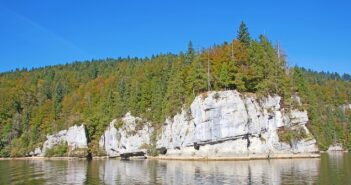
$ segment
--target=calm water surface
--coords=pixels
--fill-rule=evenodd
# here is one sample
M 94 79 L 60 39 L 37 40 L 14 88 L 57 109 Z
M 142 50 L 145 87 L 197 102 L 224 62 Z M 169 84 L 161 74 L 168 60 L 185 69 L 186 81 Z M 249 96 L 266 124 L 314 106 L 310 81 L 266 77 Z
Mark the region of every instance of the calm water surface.
M 323 154 L 320 159 L 296 159 L 274 160 L 236 161 L 168 161 L 146 160 L 132 160 L 128 161 L 112 160 L 75 161 L 59 160 L 22 160 L 0 161 L 0 184 L 31 184 L 35 185 L 46 184 L 150 184 L 172 184 L 176 185 L 185 184 L 274 184 L 326 184 L 330 185 L 339 184 L 351 184 L 351 154 L 346 154 L 339 153 L 335 154 Z

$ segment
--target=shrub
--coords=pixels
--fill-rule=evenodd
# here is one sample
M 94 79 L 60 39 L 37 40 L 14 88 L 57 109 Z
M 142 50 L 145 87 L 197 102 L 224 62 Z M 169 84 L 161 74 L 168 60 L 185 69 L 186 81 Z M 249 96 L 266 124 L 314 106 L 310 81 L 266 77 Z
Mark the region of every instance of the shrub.
M 202 92 L 200 96 L 202 100 L 205 100 L 208 96 L 208 92 L 203 92 L 203 94 Z
M 193 118 L 191 110 L 191 108 L 188 108 L 186 111 L 185 120 L 187 121 L 191 121 Z
M 119 129 L 123 127 L 124 123 L 122 119 L 118 119 L 116 125 L 115 125 L 117 129 Z
M 213 96 L 214 99 L 217 100 L 221 97 L 220 96 L 218 92 L 216 92 Z
M 105 156 L 107 155 L 105 151 L 102 149 L 101 149 L 97 140 L 94 140 L 88 144 L 88 153 L 90 153 L 94 156 Z
M 291 145 L 293 140 L 300 140 L 308 137 L 308 136 L 304 129 L 300 127 L 297 129 L 284 128 L 278 129 L 279 142 L 289 143 Z
M 150 156 L 158 156 L 159 155 L 159 151 L 156 149 L 156 145 L 150 145 L 150 146 L 147 150 L 147 154 Z
M 69 157 L 79 157 L 83 158 L 84 157 L 88 157 L 89 152 L 88 149 L 89 148 L 78 148 L 70 152 L 69 153 Z
M 0 157 L 10 157 L 10 154 L 9 147 L 3 147 L 5 148 L 1 148 L 0 151 Z
M 53 147 L 54 148 L 48 149 L 47 149 L 45 153 L 45 157 L 59 157 L 68 156 L 68 147 L 67 142 L 63 142 L 65 143 L 62 143 Z
M 156 150 L 156 145 L 152 144 L 147 144 L 146 143 L 142 144 L 139 148 L 140 149 L 146 149 L 147 151 L 147 155 L 152 156 L 157 156 L 159 153 L 157 149 Z

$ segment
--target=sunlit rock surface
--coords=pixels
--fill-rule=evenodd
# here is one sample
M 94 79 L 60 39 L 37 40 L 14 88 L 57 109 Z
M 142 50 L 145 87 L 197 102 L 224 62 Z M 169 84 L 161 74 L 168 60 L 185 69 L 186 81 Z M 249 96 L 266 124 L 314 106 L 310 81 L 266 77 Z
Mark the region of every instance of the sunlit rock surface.
M 150 123 L 144 121 L 140 118 L 132 116 L 129 112 L 120 120 L 123 122 L 120 128 L 116 128 L 117 120 L 113 120 L 108 127 L 105 132 L 101 137 L 99 143 L 100 148 L 105 151 L 108 156 L 113 157 L 118 156 L 122 154 L 128 154 L 135 153 L 139 152 L 146 153 L 146 146 L 150 144 L 150 137 L 153 131 Z
M 334 152 L 345 151 L 344 146 L 343 148 L 342 144 L 333 144 L 335 145 L 330 145 L 327 151 L 330 152 Z
M 351 110 L 351 104 L 343 104 L 345 105 L 341 105 L 340 108 L 344 111 Z
M 87 142 L 87 138 L 85 128 L 83 124 L 79 126 L 75 125 L 66 130 L 59 131 L 58 133 L 52 135 L 48 135 L 46 140 L 43 145 L 42 154 L 40 155 L 45 155 L 45 152 L 49 149 L 53 148 L 53 147 L 58 145 L 67 143 L 69 150 L 69 152 L 74 150 L 77 149 L 87 149 L 88 147 Z
M 310 154 L 318 151 L 315 139 L 309 132 L 306 126 L 308 122 L 308 116 L 306 111 L 290 110 L 286 110 L 280 105 L 281 101 L 281 97 L 277 96 L 271 96 L 261 99 L 254 98 L 254 95 L 247 95 L 241 94 L 236 91 L 222 91 L 218 92 L 209 92 L 195 98 L 189 110 L 185 110 L 170 119 L 167 119 L 157 142 L 157 148 L 163 147 L 167 148 L 166 156 L 201 157 L 243 157 L 248 156 L 261 158 L 278 157 L 289 157 L 294 154 Z M 278 130 L 283 128 L 293 130 L 303 129 L 308 137 L 304 139 L 297 140 L 295 139 L 290 142 L 280 142 L 278 134 Z

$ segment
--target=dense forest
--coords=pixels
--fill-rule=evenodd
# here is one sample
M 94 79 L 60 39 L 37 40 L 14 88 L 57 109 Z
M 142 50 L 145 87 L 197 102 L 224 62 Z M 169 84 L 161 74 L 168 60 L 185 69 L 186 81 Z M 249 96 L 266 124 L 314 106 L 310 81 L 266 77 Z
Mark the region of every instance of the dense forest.
M 188 107 L 197 94 L 211 90 L 219 90 L 234 89 L 244 93 L 256 93 L 258 97 L 270 94 L 277 94 L 283 97 L 283 106 L 288 109 L 292 108 L 307 109 L 310 117 L 309 127 L 316 138 L 321 149 L 325 150 L 330 144 L 341 143 L 351 150 L 351 110 L 343 109 L 342 105 L 351 104 L 351 76 L 347 74 L 341 75 L 334 73 L 317 72 L 297 67 L 288 67 L 286 63 L 286 57 L 279 47 L 273 45 L 265 35 L 261 35 L 256 39 L 251 37 L 245 24 L 242 22 L 237 33 L 232 35 L 237 37 L 231 41 L 202 50 L 195 50 L 189 41 L 187 51 L 176 54 L 160 54 L 147 58 L 123 58 L 75 62 L 64 65 L 51 66 L 29 70 L 25 69 L 2 73 L 0 75 L 0 156 L 4 157 L 13 156 L 23 156 L 44 141 L 47 134 L 56 132 L 72 125 L 84 123 L 87 127 L 89 139 L 89 148 L 93 154 L 98 152 L 98 139 L 112 119 L 121 117 L 127 112 L 152 122 L 155 127 L 162 125 L 167 117 L 174 115 L 182 109 Z M 302 104 L 296 104 L 292 97 L 297 95 L 301 98 Z

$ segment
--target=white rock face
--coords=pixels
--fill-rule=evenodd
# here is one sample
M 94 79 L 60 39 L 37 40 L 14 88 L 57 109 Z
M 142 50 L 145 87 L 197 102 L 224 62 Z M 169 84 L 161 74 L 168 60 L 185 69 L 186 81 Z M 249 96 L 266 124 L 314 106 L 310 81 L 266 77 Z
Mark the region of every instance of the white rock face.
M 29 156 L 43 156 L 44 155 L 40 147 L 38 147 L 33 150 L 35 151 L 31 151 L 28 155 Z
M 344 149 L 342 145 L 340 144 L 333 144 L 335 145 L 330 145 L 327 151 L 329 152 L 333 152 L 344 151 Z
M 42 155 L 44 155 L 47 149 L 53 148 L 54 146 L 62 144 L 66 142 L 70 151 L 72 151 L 79 148 L 88 148 L 87 143 L 87 139 L 85 129 L 85 127 L 82 123 L 81 127 L 76 125 L 71 127 L 67 130 L 63 130 L 58 132 L 58 133 L 52 135 L 48 135 L 46 140 L 43 145 Z
M 157 142 L 157 148 L 166 147 L 168 156 L 227 157 L 254 156 L 273 157 L 278 154 L 295 154 L 312 153 L 318 151 L 315 140 L 306 127 L 308 120 L 307 112 L 295 110 L 287 112 L 280 105 L 281 97 L 277 96 L 269 96 L 260 101 L 253 96 L 249 96 L 241 94 L 236 91 L 222 91 L 218 92 L 208 92 L 206 98 L 203 95 L 197 96 L 191 105 L 190 110 L 184 110 L 171 119 L 167 119 Z M 308 136 L 306 139 L 290 141 L 292 143 L 284 143 L 279 141 L 278 128 L 288 128 L 292 130 L 303 129 Z M 198 151 L 195 146 L 199 146 Z
M 144 121 L 140 118 L 132 116 L 129 112 L 122 118 L 123 126 L 118 129 L 115 126 L 118 120 L 113 120 L 110 124 L 110 126 L 106 129 L 105 133 L 101 137 L 99 143 L 100 148 L 106 152 L 108 156 L 113 157 L 119 156 L 121 154 L 126 154 L 131 153 L 142 152 L 146 153 L 146 149 L 142 147 L 149 144 L 150 144 L 150 137 L 153 131 L 150 123 Z
M 101 136 L 99 143 L 99 147 L 104 151 L 105 151 L 108 156 L 113 157 L 119 156 L 118 148 L 119 144 L 120 135 L 115 127 L 117 120 L 113 120 L 105 131 L 103 136 Z
M 345 112 L 347 110 L 351 110 L 351 104 L 343 104 L 345 105 L 341 105 L 340 108 Z
M 33 155 L 35 156 L 39 156 L 43 155 L 43 153 L 40 147 L 36 147 L 38 148 L 35 148 Z

